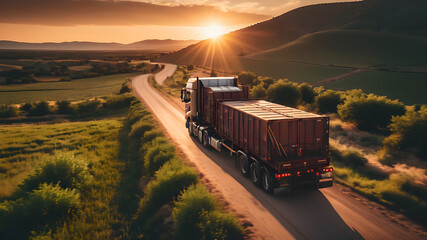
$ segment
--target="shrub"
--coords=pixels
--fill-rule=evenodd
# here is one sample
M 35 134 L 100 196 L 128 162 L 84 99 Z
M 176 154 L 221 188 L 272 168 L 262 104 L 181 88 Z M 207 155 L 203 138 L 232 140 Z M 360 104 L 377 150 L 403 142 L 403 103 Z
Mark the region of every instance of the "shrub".
M 315 91 L 312 86 L 306 83 L 304 83 L 299 86 L 299 89 L 302 95 L 302 100 L 307 103 L 313 103 L 315 99 L 316 95 Z
M 154 127 L 152 124 L 142 119 L 132 125 L 131 131 L 129 132 L 129 136 L 135 139 L 137 139 L 139 140 L 145 133 L 146 132 L 153 129 Z
M 122 86 L 119 92 L 121 94 L 130 92 L 130 88 L 128 87 L 127 83 L 123 83 L 125 84 L 122 84 Z
M 362 130 L 375 131 L 384 131 L 390 123 L 393 116 L 403 115 L 405 112 L 405 106 L 400 102 L 396 100 L 393 101 L 385 97 L 373 95 L 373 94 L 366 95 L 352 95 L 348 96 L 344 103 L 338 107 L 338 112 L 342 120 L 354 123 Z
M 101 108 L 100 110 L 101 104 L 101 102 L 97 100 L 87 100 L 87 101 L 80 103 L 77 106 L 77 111 L 78 115 L 83 116 L 93 116 L 100 115 L 101 113 Z
M 52 224 L 68 215 L 75 213 L 78 209 L 79 205 L 79 195 L 75 190 L 67 189 L 62 189 L 58 186 L 55 186 L 44 183 L 37 189 L 29 193 L 27 198 L 0 204 L 0 237 L 7 239 L 23 239 L 28 238 L 31 230 L 35 229 L 39 226 L 44 226 L 47 224 Z
M 252 86 L 259 84 L 258 77 L 255 73 L 251 72 L 247 72 L 243 71 L 238 74 L 238 78 L 239 84 L 243 85 L 247 85 Z
M 132 125 L 133 124 L 138 121 L 144 117 L 149 115 L 149 111 L 143 107 L 141 103 L 138 101 L 135 100 L 131 102 L 131 105 L 128 116 L 128 124 Z
M 270 86 L 267 91 L 267 99 L 274 102 L 281 104 L 283 104 L 287 106 L 294 107 L 299 103 L 302 95 L 301 94 L 297 85 L 288 81 L 280 80 L 279 81 Z
M 216 211 L 206 212 L 208 211 L 203 212 L 201 216 L 201 220 L 197 227 L 201 230 L 201 239 L 217 239 L 226 240 L 243 239 L 243 231 L 242 227 L 235 216 L 231 214 L 225 213 L 215 210 Z
M 262 77 L 264 78 L 260 78 L 261 83 L 263 84 L 265 89 L 268 89 L 270 85 L 274 84 L 275 80 L 273 78 L 269 77 Z
M 20 110 L 27 113 L 30 113 L 33 107 L 34 107 L 32 103 L 26 103 L 20 106 Z
M 57 109 L 57 113 L 62 114 L 68 114 L 72 112 L 72 109 L 70 105 L 71 105 L 70 101 L 65 100 L 61 100 L 56 102 Z
M 194 66 L 192 65 L 188 65 L 187 67 L 187 71 L 188 70 L 190 71 L 194 69 Z
M 196 184 L 198 185 L 191 186 L 180 195 L 175 203 L 175 206 L 172 211 L 172 215 L 174 220 L 176 235 L 178 239 L 201 239 L 202 233 L 201 229 L 196 226 L 202 221 L 201 214 L 207 211 L 213 211 L 219 208 L 219 204 L 216 198 L 208 192 L 204 186 L 200 184 Z
M 153 175 L 160 167 L 175 156 L 175 149 L 174 145 L 170 144 L 157 144 L 159 145 L 155 145 L 149 149 L 145 155 L 144 164 L 144 166 L 149 175 Z
M 0 104 L 0 118 L 7 118 L 14 117 L 18 116 L 18 108 L 14 106 L 4 104 Z
M 333 161 L 336 161 L 341 163 L 346 166 L 348 166 L 354 168 L 360 168 L 365 166 L 368 161 L 362 154 L 355 150 L 351 150 L 351 149 L 343 151 L 342 152 L 338 150 L 331 147 L 331 155 L 333 159 Z
M 144 191 L 144 196 L 141 201 L 138 209 L 137 218 L 138 222 L 143 222 L 146 218 L 152 216 L 160 207 L 176 198 L 181 191 L 189 186 L 198 182 L 198 176 L 195 170 L 182 164 L 179 160 L 174 159 L 164 164 L 156 174 L 156 179 L 148 183 Z
M 30 115 L 35 116 L 43 116 L 49 114 L 49 104 L 45 101 L 39 101 L 41 102 L 37 102 L 31 110 L 30 113 Z
M 416 155 L 423 160 L 427 160 L 427 141 L 425 141 L 425 136 L 427 136 L 427 106 L 423 105 L 417 109 L 414 107 L 410 108 L 404 115 L 400 116 L 396 116 L 392 118 L 392 122 L 389 126 L 390 132 L 391 130 L 391 135 L 384 140 L 384 145 L 387 151 L 391 151 L 394 149 L 406 151 Z
M 37 188 L 44 183 L 53 184 L 57 184 L 64 189 L 67 188 L 82 189 L 87 186 L 90 181 L 92 177 L 88 171 L 87 164 L 80 160 L 75 158 L 73 154 L 57 153 L 53 159 L 47 161 L 38 169 L 31 175 L 26 179 L 20 187 L 24 190 L 30 191 Z
M 125 94 L 109 96 L 107 97 L 106 102 L 103 103 L 102 106 L 107 109 L 115 109 L 128 108 L 131 102 L 135 99 L 131 94 L 127 93 L 125 93 Z
M 144 143 L 152 142 L 154 140 L 159 137 L 163 137 L 164 136 L 162 131 L 155 129 L 151 129 L 153 130 L 146 131 L 143 136 L 142 141 Z
M 263 98 L 267 95 L 267 91 L 262 84 L 259 84 L 259 85 L 252 87 L 251 92 L 251 96 L 254 98 Z
M 337 106 L 343 102 L 342 95 L 338 92 L 330 90 L 327 90 L 319 95 L 315 98 L 320 112 L 323 113 L 336 113 L 337 111 Z

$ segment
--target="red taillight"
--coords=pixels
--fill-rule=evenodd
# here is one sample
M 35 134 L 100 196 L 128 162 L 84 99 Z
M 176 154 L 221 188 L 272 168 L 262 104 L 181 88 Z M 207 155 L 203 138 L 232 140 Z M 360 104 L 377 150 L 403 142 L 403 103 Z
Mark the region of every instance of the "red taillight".
M 281 176 L 280 174 L 275 174 L 275 176 L 278 180 Z

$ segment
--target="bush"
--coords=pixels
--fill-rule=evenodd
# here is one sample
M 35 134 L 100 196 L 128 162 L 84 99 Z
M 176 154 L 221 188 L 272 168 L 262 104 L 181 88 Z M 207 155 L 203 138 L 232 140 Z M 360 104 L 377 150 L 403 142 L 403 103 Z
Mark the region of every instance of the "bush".
M 125 94 L 109 96 L 106 98 L 106 102 L 103 103 L 102 106 L 107 109 L 115 109 L 115 110 L 123 108 L 127 108 L 129 107 L 131 102 L 136 99 L 131 95 L 132 94 L 126 93 Z
M 362 154 L 355 150 L 351 150 L 351 149 L 343 151 L 342 152 L 336 149 L 332 148 L 331 149 L 331 155 L 333 159 L 333 161 L 336 161 L 341 163 L 346 166 L 348 166 L 354 168 L 360 168 L 365 166 L 368 161 Z
M 302 100 L 307 103 L 313 103 L 317 94 L 316 95 L 315 91 L 312 86 L 306 83 L 304 83 L 299 86 L 299 89 L 302 95 Z
M 146 170 L 150 176 L 154 174 L 161 166 L 173 158 L 174 158 L 175 154 L 175 149 L 174 145 L 170 144 L 157 144 L 159 145 L 155 145 L 149 149 L 145 155 L 144 164 L 144 166 Z
M 338 112 L 342 120 L 356 124 L 361 130 L 376 131 L 384 131 L 391 122 L 392 117 L 402 115 L 405 113 L 405 106 L 400 102 L 396 100 L 393 101 L 385 97 L 373 95 L 373 94 L 366 95 L 352 95 L 348 96 L 344 103 L 338 107 Z
M 251 72 L 245 72 L 243 71 L 238 74 L 238 78 L 239 84 L 243 85 L 247 85 L 252 86 L 259 84 L 258 77 L 255 73 Z
M 69 105 L 71 105 L 70 101 L 65 100 L 61 100 L 56 102 L 57 109 L 57 113 L 62 114 L 68 114 L 72 113 L 73 108 Z
M 391 130 L 391 135 L 384 140 L 384 145 L 387 151 L 391 151 L 395 149 L 405 151 L 414 154 L 423 160 L 427 160 L 427 141 L 425 141 L 425 136 L 427 136 L 427 106 L 423 105 L 418 109 L 415 107 L 409 108 L 405 115 L 400 116 L 396 116 L 392 118 L 392 122 L 389 126 L 390 132 Z
M 31 110 L 30 113 L 31 116 L 43 116 L 49 114 L 49 104 L 45 101 L 39 101 L 41 102 L 37 102 Z
M 97 100 L 87 100 L 87 101 L 80 103 L 77 106 L 77 112 L 79 116 L 92 116 L 101 115 L 101 102 Z
M 267 91 L 262 84 L 259 84 L 259 85 L 252 87 L 251 92 L 251 96 L 254 98 L 263 98 L 267 95 Z
M 201 229 L 196 226 L 202 221 L 201 214 L 208 211 L 213 211 L 219 208 L 219 204 L 216 198 L 208 192 L 204 186 L 200 184 L 190 187 L 181 194 L 178 198 L 172 211 L 172 215 L 174 220 L 176 235 L 177 239 L 201 239 L 202 233 Z M 202 226 L 209 225 L 206 224 Z
M 144 117 L 149 115 L 149 111 L 143 107 L 141 103 L 139 101 L 135 100 L 131 102 L 131 104 L 128 116 L 128 124 L 132 125 Z
M 263 84 L 265 89 L 268 89 L 270 85 L 274 84 L 275 80 L 273 78 L 269 77 L 262 77 L 264 78 L 260 78 L 261 83 Z
M 129 137 L 131 137 L 139 140 L 145 133 L 146 132 L 153 129 L 154 127 L 152 124 L 142 119 L 132 125 L 131 130 L 129 133 Z
M 4 202 L 0 204 L 0 237 L 4 239 L 25 239 L 30 235 L 30 231 L 35 229 L 39 226 L 44 226 L 47 224 L 52 224 L 68 215 L 75 213 L 78 209 L 79 205 L 79 195 L 75 190 L 67 189 L 62 189 L 58 186 L 55 186 L 44 183 L 36 190 L 29 193 L 27 198 L 18 200 L 11 202 Z
M 64 189 L 68 188 L 79 189 L 79 190 L 85 188 L 90 181 L 92 177 L 88 171 L 87 164 L 80 160 L 75 158 L 73 154 L 57 153 L 53 159 L 47 161 L 38 169 L 31 175 L 26 179 L 20 187 L 24 190 L 29 191 L 36 189 L 43 183 L 53 184 L 57 184 Z
M 338 92 L 330 90 L 327 90 L 319 95 L 315 98 L 320 112 L 323 113 L 336 113 L 337 111 L 337 106 L 343 102 L 342 95 Z
M 142 222 L 153 214 L 165 204 L 176 198 L 181 191 L 189 186 L 198 182 L 198 176 L 195 170 L 182 164 L 179 160 L 174 159 L 164 164 L 156 174 L 156 179 L 148 183 L 144 191 L 144 196 L 140 203 L 137 215 L 138 222 Z
M 143 136 L 142 141 L 144 143 L 148 143 L 153 141 L 157 138 L 159 137 L 163 137 L 164 136 L 162 131 L 155 129 L 151 129 L 153 130 L 146 131 Z
M 233 215 L 214 210 L 210 212 L 203 212 L 201 216 L 201 220 L 197 227 L 201 230 L 201 239 L 217 239 L 226 240 L 243 239 L 243 230 L 236 217 Z
M 188 65 L 187 67 L 187 71 L 188 70 L 190 71 L 194 69 L 194 66 L 192 65 Z
M 20 106 L 20 110 L 27 113 L 30 113 L 33 107 L 34 107 L 32 103 L 26 103 Z
M 302 96 L 297 85 L 288 81 L 280 80 L 279 81 L 270 86 L 267 91 L 267 99 L 273 102 L 274 102 L 288 106 L 293 107 L 297 106 L 297 105 L 300 101 Z
M 128 87 L 127 83 L 123 83 L 125 84 L 122 84 L 122 86 L 119 92 L 121 94 L 125 93 L 129 93 L 130 92 L 130 88 Z
M 0 104 L 0 118 L 7 118 L 14 117 L 18 116 L 18 108 L 14 106 L 4 104 Z

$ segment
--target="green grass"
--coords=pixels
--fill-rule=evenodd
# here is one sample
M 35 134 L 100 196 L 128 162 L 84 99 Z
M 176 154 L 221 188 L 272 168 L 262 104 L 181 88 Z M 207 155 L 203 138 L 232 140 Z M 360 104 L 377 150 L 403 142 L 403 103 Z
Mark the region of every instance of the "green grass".
M 374 93 L 374 94 L 386 96 L 391 99 L 398 99 L 407 104 L 427 104 L 427 94 L 425 94 L 425 89 L 427 89 L 427 74 L 400 73 L 394 72 L 361 72 L 339 81 L 326 84 L 325 87 L 336 90 L 362 89 L 366 93 Z
M 355 67 L 384 66 L 394 66 L 398 67 L 415 66 L 425 66 L 427 63 L 425 56 L 427 53 L 427 40 L 423 38 L 386 33 L 380 33 L 372 31 L 348 31 L 328 31 L 315 33 L 306 35 L 292 42 L 277 48 L 256 54 L 255 56 L 269 59 L 288 60 L 325 65 L 335 65 Z
M 49 82 L 26 84 L 4 85 L 0 85 L 0 104 L 14 104 L 27 102 L 63 100 L 77 100 L 87 98 L 91 98 L 96 96 L 107 95 L 120 90 L 122 84 L 127 78 L 139 75 L 142 73 L 128 73 L 124 74 L 121 74 L 74 80 L 67 82 Z

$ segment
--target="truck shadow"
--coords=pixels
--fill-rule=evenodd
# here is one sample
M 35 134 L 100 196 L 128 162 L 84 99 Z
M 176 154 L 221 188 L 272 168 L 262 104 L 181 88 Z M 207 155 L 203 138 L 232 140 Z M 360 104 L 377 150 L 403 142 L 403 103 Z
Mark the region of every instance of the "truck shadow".
M 192 138 L 193 142 L 201 151 L 250 192 L 296 239 L 364 239 L 354 228 L 347 225 L 335 209 L 332 204 L 321 190 L 315 190 L 301 187 L 296 190 L 291 192 L 285 189 L 276 189 L 275 194 L 271 195 L 265 193 L 259 188 L 253 185 L 250 179 L 243 177 L 236 165 L 236 159 L 227 152 L 218 152 L 214 150 L 204 148 L 196 138 Z

